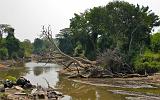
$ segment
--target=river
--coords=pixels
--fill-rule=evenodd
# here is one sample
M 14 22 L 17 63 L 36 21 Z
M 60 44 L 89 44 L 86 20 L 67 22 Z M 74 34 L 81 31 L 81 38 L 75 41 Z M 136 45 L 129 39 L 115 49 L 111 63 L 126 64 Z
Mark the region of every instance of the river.
M 59 90 L 59 92 L 61 92 L 65 95 L 63 99 L 61 100 L 127 100 L 124 98 L 128 96 L 129 95 L 121 94 L 115 94 L 109 90 L 128 90 L 130 89 L 120 88 L 116 88 L 103 86 L 99 86 L 91 85 L 74 81 L 61 76 L 59 76 L 58 72 L 61 68 L 61 67 L 55 64 L 50 64 L 40 63 L 31 62 L 20 65 L 17 65 L 20 67 L 14 67 L 10 69 L 4 70 L 1 71 L 0 76 L 0 77 L 4 78 L 8 76 L 13 76 L 19 78 L 17 77 L 23 76 L 29 80 L 30 80 L 32 84 L 36 85 L 37 84 L 41 85 L 46 88 L 47 84 L 44 78 L 46 78 L 52 87 L 60 89 Z M 135 91 L 155 91 L 155 89 L 135 89 Z M 160 91 L 158 88 L 157 92 L 160 93 Z

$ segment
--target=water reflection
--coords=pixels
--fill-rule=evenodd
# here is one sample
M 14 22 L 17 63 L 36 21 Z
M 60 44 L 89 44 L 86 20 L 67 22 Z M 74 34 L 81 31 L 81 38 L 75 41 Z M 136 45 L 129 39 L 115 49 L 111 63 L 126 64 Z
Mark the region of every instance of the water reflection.
M 34 67 L 33 70 L 34 75 L 37 76 L 38 76 L 43 73 L 43 68 L 41 67 Z
M 43 79 L 46 78 L 48 82 L 49 82 L 51 86 L 55 86 L 59 79 L 58 74 L 56 71 L 58 71 L 60 68 L 61 67 L 55 64 L 49 64 L 45 65 L 45 63 L 41 63 L 29 62 L 31 63 L 26 63 L 25 65 L 26 69 L 27 67 L 29 71 L 30 72 L 23 76 L 26 78 L 31 81 L 31 83 L 36 85 L 38 82 L 38 84 L 44 86 L 42 87 L 46 87 L 47 85 L 46 81 Z
M 104 87 L 100 87 L 84 84 L 75 82 L 62 77 L 59 77 L 59 81 L 56 86 L 56 87 L 61 89 L 60 91 L 67 95 L 70 95 L 71 96 L 70 100 L 125 100 L 124 97 L 125 96 L 114 94 L 113 94 L 107 90 L 112 89 L 110 88 Z M 68 100 L 67 98 L 66 100 Z

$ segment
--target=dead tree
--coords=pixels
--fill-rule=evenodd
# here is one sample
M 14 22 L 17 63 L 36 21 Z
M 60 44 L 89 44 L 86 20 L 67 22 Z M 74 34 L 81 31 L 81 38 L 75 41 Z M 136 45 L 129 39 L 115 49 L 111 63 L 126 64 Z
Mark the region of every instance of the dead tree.
M 44 26 L 43 25 L 42 32 L 42 36 L 46 38 L 50 43 L 50 49 L 48 53 L 45 53 L 46 56 L 43 56 L 42 59 L 48 59 L 48 61 L 53 60 L 57 63 L 62 65 L 66 68 L 70 68 L 71 65 L 75 66 L 77 70 L 78 74 L 79 72 L 79 68 L 83 69 L 87 67 L 95 67 L 96 65 L 96 61 L 90 61 L 90 60 L 78 57 L 73 57 L 64 53 L 59 49 L 54 40 L 52 36 L 52 31 L 49 25 L 47 28 Z
M 64 66 L 64 69 L 69 69 L 69 70 L 74 72 L 77 71 L 75 76 L 70 76 L 74 78 L 79 77 L 86 77 L 84 78 L 93 77 L 97 78 L 111 77 L 128 77 L 128 76 L 125 75 L 129 73 L 128 72 L 133 72 L 132 68 L 126 63 L 124 61 L 120 55 L 114 50 L 107 50 L 107 52 L 106 53 L 102 53 L 100 57 L 98 57 L 101 63 L 100 64 L 98 60 L 96 61 L 91 61 L 85 58 L 77 57 L 73 57 L 69 55 L 66 54 L 60 50 L 56 44 L 56 43 L 53 37 L 52 36 L 52 31 L 49 25 L 48 27 L 43 26 L 42 31 L 42 36 L 48 40 L 50 44 L 50 46 L 48 52 L 45 52 L 40 58 L 40 60 L 47 60 L 47 62 L 51 62 L 50 61 L 61 65 Z M 112 63 L 111 65 L 115 64 L 115 66 L 122 66 L 125 68 L 125 72 L 127 69 L 128 71 L 126 74 L 121 75 L 122 73 L 118 71 L 117 72 L 113 72 L 114 70 L 107 69 L 107 68 L 105 69 L 101 67 L 98 67 L 98 65 L 107 63 L 107 65 L 108 67 L 111 61 Z M 135 74 L 129 74 L 129 77 L 132 76 L 138 76 L 139 78 L 139 75 Z

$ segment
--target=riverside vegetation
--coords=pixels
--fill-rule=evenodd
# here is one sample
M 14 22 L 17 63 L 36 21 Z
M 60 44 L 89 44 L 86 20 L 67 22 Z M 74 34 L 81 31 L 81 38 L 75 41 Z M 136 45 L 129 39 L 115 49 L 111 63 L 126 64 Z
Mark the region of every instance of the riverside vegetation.
M 0 58 L 3 62 L 7 60 L 14 59 L 14 60 L 23 59 L 31 56 L 31 54 L 35 54 L 38 61 L 52 62 L 57 63 L 65 67 L 61 72 L 69 75 L 71 77 L 93 78 L 116 77 L 121 77 L 125 78 L 130 77 L 139 77 L 151 75 L 155 73 L 160 71 L 160 32 L 153 33 L 153 28 L 160 26 L 160 21 L 159 16 L 150 10 L 149 7 L 146 7 L 138 5 L 129 4 L 128 2 L 120 1 L 113 1 L 104 6 L 95 7 L 87 10 L 85 12 L 78 14 L 74 14 L 74 17 L 70 19 L 70 27 L 61 30 L 59 34 L 56 35 L 56 38 L 52 38 L 52 32 L 50 27 L 43 27 L 42 32 L 42 38 L 36 38 L 33 44 L 28 40 L 21 42 L 14 36 L 14 29 L 10 25 L 2 24 L 0 26 Z M 3 38 L 3 34 L 7 34 L 7 36 Z

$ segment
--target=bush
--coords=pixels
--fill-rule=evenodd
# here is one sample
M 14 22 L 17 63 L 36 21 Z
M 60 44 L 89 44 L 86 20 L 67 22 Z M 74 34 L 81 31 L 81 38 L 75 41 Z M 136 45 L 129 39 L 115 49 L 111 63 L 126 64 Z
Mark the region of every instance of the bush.
M 16 59 L 18 58 L 18 54 L 15 52 L 14 51 L 11 55 L 11 58 Z
M 11 76 L 6 76 L 5 79 L 7 79 L 13 82 L 13 83 L 17 83 L 16 82 L 17 79 L 15 77 Z
M 141 74 L 145 74 L 145 72 L 149 74 L 152 74 L 156 72 L 160 71 L 160 54 L 151 52 L 145 52 L 144 54 L 136 58 L 134 62 L 135 70 L 137 73 Z
M 8 52 L 7 48 L 1 48 L 0 51 L 0 59 L 4 60 L 8 58 Z
M 151 37 L 151 45 L 152 51 L 156 52 L 160 52 L 160 33 L 155 33 L 157 34 L 153 34 Z

